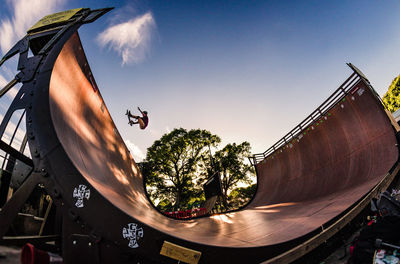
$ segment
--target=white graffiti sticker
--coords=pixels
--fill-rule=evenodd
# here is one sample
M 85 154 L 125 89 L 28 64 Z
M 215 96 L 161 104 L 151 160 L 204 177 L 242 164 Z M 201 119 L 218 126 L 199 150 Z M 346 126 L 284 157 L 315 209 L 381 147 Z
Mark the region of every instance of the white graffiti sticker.
M 133 223 L 129 223 L 127 228 L 124 227 L 123 230 L 123 238 L 130 240 L 129 241 L 128 247 L 135 248 L 139 247 L 138 240 L 143 237 L 144 233 L 143 232 L 143 228 L 138 228 L 137 224 Z
M 73 192 L 73 197 L 76 198 L 77 198 L 77 200 L 75 204 L 76 207 L 80 208 L 84 207 L 84 202 L 83 204 L 84 199 L 87 199 L 87 201 L 90 197 L 90 189 L 88 189 L 86 185 L 80 184 L 79 187 L 76 187 Z
M 357 90 L 358 95 L 361 96 L 364 92 L 365 90 L 362 88 L 361 88 Z

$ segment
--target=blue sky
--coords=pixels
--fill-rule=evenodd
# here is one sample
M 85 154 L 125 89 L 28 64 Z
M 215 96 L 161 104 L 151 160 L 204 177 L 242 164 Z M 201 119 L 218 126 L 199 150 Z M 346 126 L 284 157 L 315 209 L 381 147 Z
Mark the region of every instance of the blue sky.
M 141 160 L 151 144 L 163 134 L 177 127 L 206 129 L 220 136 L 223 140 L 221 147 L 227 143 L 249 141 L 255 154 L 264 151 L 301 121 L 329 96 L 352 72 L 344 63 L 351 62 L 364 72 L 380 95 L 384 94 L 392 80 L 400 73 L 400 34 L 398 30 L 400 5 L 398 1 L 170 1 L 100 1 L 56 0 L 3 0 L 0 10 L 0 48 L 3 55 L 10 45 L 23 36 L 24 32 L 40 18 L 50 13 L 80 7 L 100 8 L 114 6 L 114 10 L 96 22 L 82 27 L 80 33 L 89 62 L 106 104 L 120 132 L 137 159 Z M 128 107 L 135 113 L 137 105 L 149 112 L 150 120 L 149 127 L 143 131 L 128 125 L 124 113 Z M 13 77 L 9 70 L 15 67 L 15 62 L 11 62 L 0 70 L 0 87 Z

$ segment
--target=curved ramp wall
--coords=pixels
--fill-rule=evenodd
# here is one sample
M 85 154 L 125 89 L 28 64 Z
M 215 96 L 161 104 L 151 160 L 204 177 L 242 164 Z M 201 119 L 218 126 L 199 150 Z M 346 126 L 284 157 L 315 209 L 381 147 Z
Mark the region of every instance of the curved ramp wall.
M 364 81 L 359 80 L 350 91 L 350 93 L 325 115 L 314 123 L 304 129 L 302 133 L 289 143 L 274 152 L 256 166 L 259 175 L 258 182 L 258 192 L 266 195 L 257 195 L 251 206 L 290 202 L 301 202 L 331 195 L 336 196 L 337 192 L 346 192 L 359 198 L 375 185 L 389 170 L 397 160 L 398 152 L 392 126 L 381 104 Z M 343 209 L 358 199 L 352 199 L 344 205 Z
M 344 102 L 331 109 L 331 114 L 326 121 L 299 141 L 268 160 L 257 165 L 259 188 L 251 204 L 242 210 L 228 214 L 183 221 L 176 220 L 163 216 L 152 207 L 146 197 L 140 172 L 117 130 L 105 105 L 92 75 L 76 30 L 80 26 L 74 26 L 66 32 L 48 54 L 37 78 L 33 109 L 29 113 L 33 125 L 27 129 L 37 136 L 30 141 L 31 151 L 38 150 L 40 159 L 53 179 L 53 186 L 48 186 L 56 204 L 64 211 L 64 258 L 66 263 L 78 261 L 79 255 L 67 254 L 74 251 L 69 244 L 72 237 L 68 232 L 94 234 L 102 257 L 100 262 L 108 263 L 107 252 L 112 249 L 136 259 L 169 263 L 169 259 L 159 254 L 165 240 L 201 252 L 200 263 L 213 263 L 229 259 L 230 263 L 258 262 L 268 259 L 302 242 L 317 232 L 320 227 L 352 206 L 382 179 L 397 160 L 398 152 L 396 146 L 395 134 L 387 117 L 370 89 L 361 80 L 356 87 L 365 91 L 360 95 L 349 95 Z M 74 229 L 66 226 L 69 221 L 76 223 Z

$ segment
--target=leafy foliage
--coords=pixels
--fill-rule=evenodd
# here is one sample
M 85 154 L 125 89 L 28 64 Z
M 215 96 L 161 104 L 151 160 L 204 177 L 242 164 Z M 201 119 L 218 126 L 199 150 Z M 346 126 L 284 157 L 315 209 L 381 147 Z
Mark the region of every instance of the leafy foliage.
M 250 154 L 251 147 L 249 143 L 246 141 L 238 145 L 234 143 L 232 144 L 227 144 L 223 149 L 216 152 L 214 158 L 215 170 L 219 172 L 221 177 L 222 197 L 222 205 L 223 209 L 227 210 L 231 209 L 235 209 L 235 203 L 229 200 L 229 193 L 240 183 L 251 184 L 252 180 L 253 180 L 252 176 L 254 173 L 254 169 L 252 165 L 245 162 Z M 241 189 L 238 189 L 237 192 L 241 192 Z
M 240 187 L 233 189 L 230 193 L 228 197 L 228 201 L 231 207 L 236 209 L 242 207 L 248 203 L 255 193 L 256 192 L 257 184 L 253 184 L 247 187 Z
M 204 159 L 207 145 L 216 146 L 220 141 L 219 137 L 210 133 L 209 131 L 197 129 L 188 131 L 182 128 L 173 130 L 169 133 L 162 136 L 160 140 L 156 140 L 150 148 L 148 148 L 146 159 L 143 163 L 142 168 L 142 172 L 146 179 L 147 189 L 150 196 L 153 201 L 158 199 L 163 203 L 159 203 L 160 209 L 165 208 L 170 208 L 173 202 L 173 210 L 184 209 L 190 202 L 194 203 L 197 200 L 192 197 L 201 197 L 202 189 L 195 185 L 196 172 L 200 161 Z M 169 203 L 166 201 L 174 201 Z
M 392 113 L 399 109 L 400 105 L 400 96 L 399 98 L 400 90 L 400 74 L 398 77 L 393 80 L 388 90 L 382 99 L 384 103 L 386 108 Z
M 188 131 L 180 127 L 164 135 L 148 149 L 145 161 L 139 165 L 145 178 L 147 192 L 154 204 L 158 202 L 157 207 L 162 211 L 172 211 L 190 209 L 200 206 L 205 200 L 203 185 L 211 175 L 218 171 L 221 178 L 221 185 L 223 194 L 216 206 L 218 211 L 224 211 L 238 208 L 244 205 L 252 196 L 256 188 L 254 184 L 249 187 L 241 187 L 237 188 L 239 183 L 252 184 L 254 169 L 246 160 L 250 153 L 250 145 L 247 141 L 240 144 L 228 144 L 222 149 L 216 152 L 212 160 L 208 151 L 209 146 L 216 147 L 220 141 L 219 137 L 210 133 L 209 131 L 197 129 Z

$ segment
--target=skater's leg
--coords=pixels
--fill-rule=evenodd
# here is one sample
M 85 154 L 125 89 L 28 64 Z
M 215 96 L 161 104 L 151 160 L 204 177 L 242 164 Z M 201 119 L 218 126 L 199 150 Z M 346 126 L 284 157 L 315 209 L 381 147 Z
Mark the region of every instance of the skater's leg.
M 140 117 L 138 116 L 132 115 L 129 111 L 128 113 L 128 117 L 131 117 L 137 119 Z
M 145 124 L 143 120 L 141 119 L 143 118 L 138 118 L 137 123 L 139 123 L 140 128 L 143 129 L 145 128 Z
M 134 124 L 138 124 L 138 122 L 135 122 L 131 120 L 130 122 L 129 120 L 129 124 L 132 126 Z
M 136 121 L 131 120 L 129 116 L 128 115 L 129 123 L 132 127 L 133 124 L 138 124 L 139 122 L 137 118 Z

